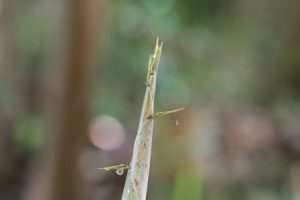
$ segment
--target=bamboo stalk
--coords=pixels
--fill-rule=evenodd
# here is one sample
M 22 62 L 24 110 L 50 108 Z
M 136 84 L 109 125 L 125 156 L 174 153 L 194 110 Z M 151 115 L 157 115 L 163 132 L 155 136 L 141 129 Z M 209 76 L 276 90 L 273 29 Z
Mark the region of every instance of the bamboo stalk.
M 150 56 L 146 84 L 146 90 L 143 103 L 137 135 L 135 140 L 131 162 L 128 171 L 124 188 L 122 198 L 122 200 L 145 200 L 147 191 L 149 172 L 150 167 L 151 151 L 152 144 L 153 126 L 154 118 L 148 116 L 154 116 L 154 101 L 156 85 L 156 81 L 157 71 L 161 55 L 162 49 L 162 44 L 157 38 L 154 54 Z

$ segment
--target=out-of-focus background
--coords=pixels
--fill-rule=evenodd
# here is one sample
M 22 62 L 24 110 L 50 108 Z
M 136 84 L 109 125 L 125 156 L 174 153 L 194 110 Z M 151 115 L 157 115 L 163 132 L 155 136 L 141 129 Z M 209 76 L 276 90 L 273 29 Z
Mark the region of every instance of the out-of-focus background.
M 155 128 L 149 185 L 147 199 L 155 200 L 300 200 L 300 7 L 300 1 L 294 0 L 164 0 L 119 1 L 83 0 L 0 0 L 0 200 L 119 200 L 126 175 L 119 176 L 114 173 L 96 170 L 100 167 L 130 162 L 145 86 L 146 66 L 157 36 L 165 42 L 159 72 L 155 107 L 156 111 L 185 107 L 184 111 L 160 119 L 155 122 Z

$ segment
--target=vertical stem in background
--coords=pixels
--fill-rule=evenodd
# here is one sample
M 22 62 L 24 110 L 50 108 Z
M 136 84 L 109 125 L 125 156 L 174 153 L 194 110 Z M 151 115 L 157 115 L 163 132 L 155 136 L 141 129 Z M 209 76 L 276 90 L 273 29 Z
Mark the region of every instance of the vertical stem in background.
M 147 86 L 144 98 L 140 120 L 136 138 L 134 144 L 133 153 L 124 188 L 122 198 L 122 200 L 142 200 L 146 199 L 147 188 L 148 184 L 148 179 L 150 166 L 151 152 L 152 143 L 153 127 L 153 117 L 148 117 L 153 116 L 154 112 L 154 102 L 156 83 L 157 70 L 159 63 L 162 50 L 162 44 L 157 40 L 154 54 L 150 56 L 146 84 Z
M 87 113 L 89 85 L 91 73 L 91 52 L 92 48 L 91 39 L 91 28 L 90 24 L 91 18 L 90 4 L 94 1 L 78 0 L 68 0 L 66 6 L 68 10 L 66 15 L 67 19 L 67 31 L 66 54 L 67 58 L 65 63 L 66 68 L 60 68 L 61 71 L 65 70 L 65 76 L 63 80 L 61 99 L 61 105 L 51 105 L 57 112 L 54 114 L 56 119 L 51 130 L 52 143 L 50 145 L 49 173 L 50 179 L 47 191 L 47 197 L 43 197 L 48 200 L 74 200 L 79 198 L 80 178 L 80 174 L 78 170 L 78 158 L 83 146 L 86 141 L 87 123 Z

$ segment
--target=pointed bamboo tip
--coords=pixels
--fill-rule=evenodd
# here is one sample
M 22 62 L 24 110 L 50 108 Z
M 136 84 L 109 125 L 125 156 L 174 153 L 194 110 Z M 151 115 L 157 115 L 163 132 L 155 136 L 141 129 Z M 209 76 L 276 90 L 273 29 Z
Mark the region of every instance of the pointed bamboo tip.
M 156 42 L 155 49 L 155 53 L 153 54 L 157 54 L 157 53 L 162 51 L 163 41 L 160 41 L 159 37 L 157 37 Z
M 163 45 L 163 41 L 161 41 L 159 49 L 162 50 Z

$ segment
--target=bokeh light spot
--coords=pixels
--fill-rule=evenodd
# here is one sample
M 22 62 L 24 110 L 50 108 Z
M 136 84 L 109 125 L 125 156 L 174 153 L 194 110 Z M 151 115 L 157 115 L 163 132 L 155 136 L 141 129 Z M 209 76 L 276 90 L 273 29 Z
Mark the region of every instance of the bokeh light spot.
M 123 143 L 125 139 L 125 132 L 123 128 L 123 127 L 118 120 L 112 117 L 104 115 L 103 115 L 94 119 L 90 124 L 89 133 L 89 137 L 92 144 L 99 148 L 103 150 L 109 151 L 118 149 Z

